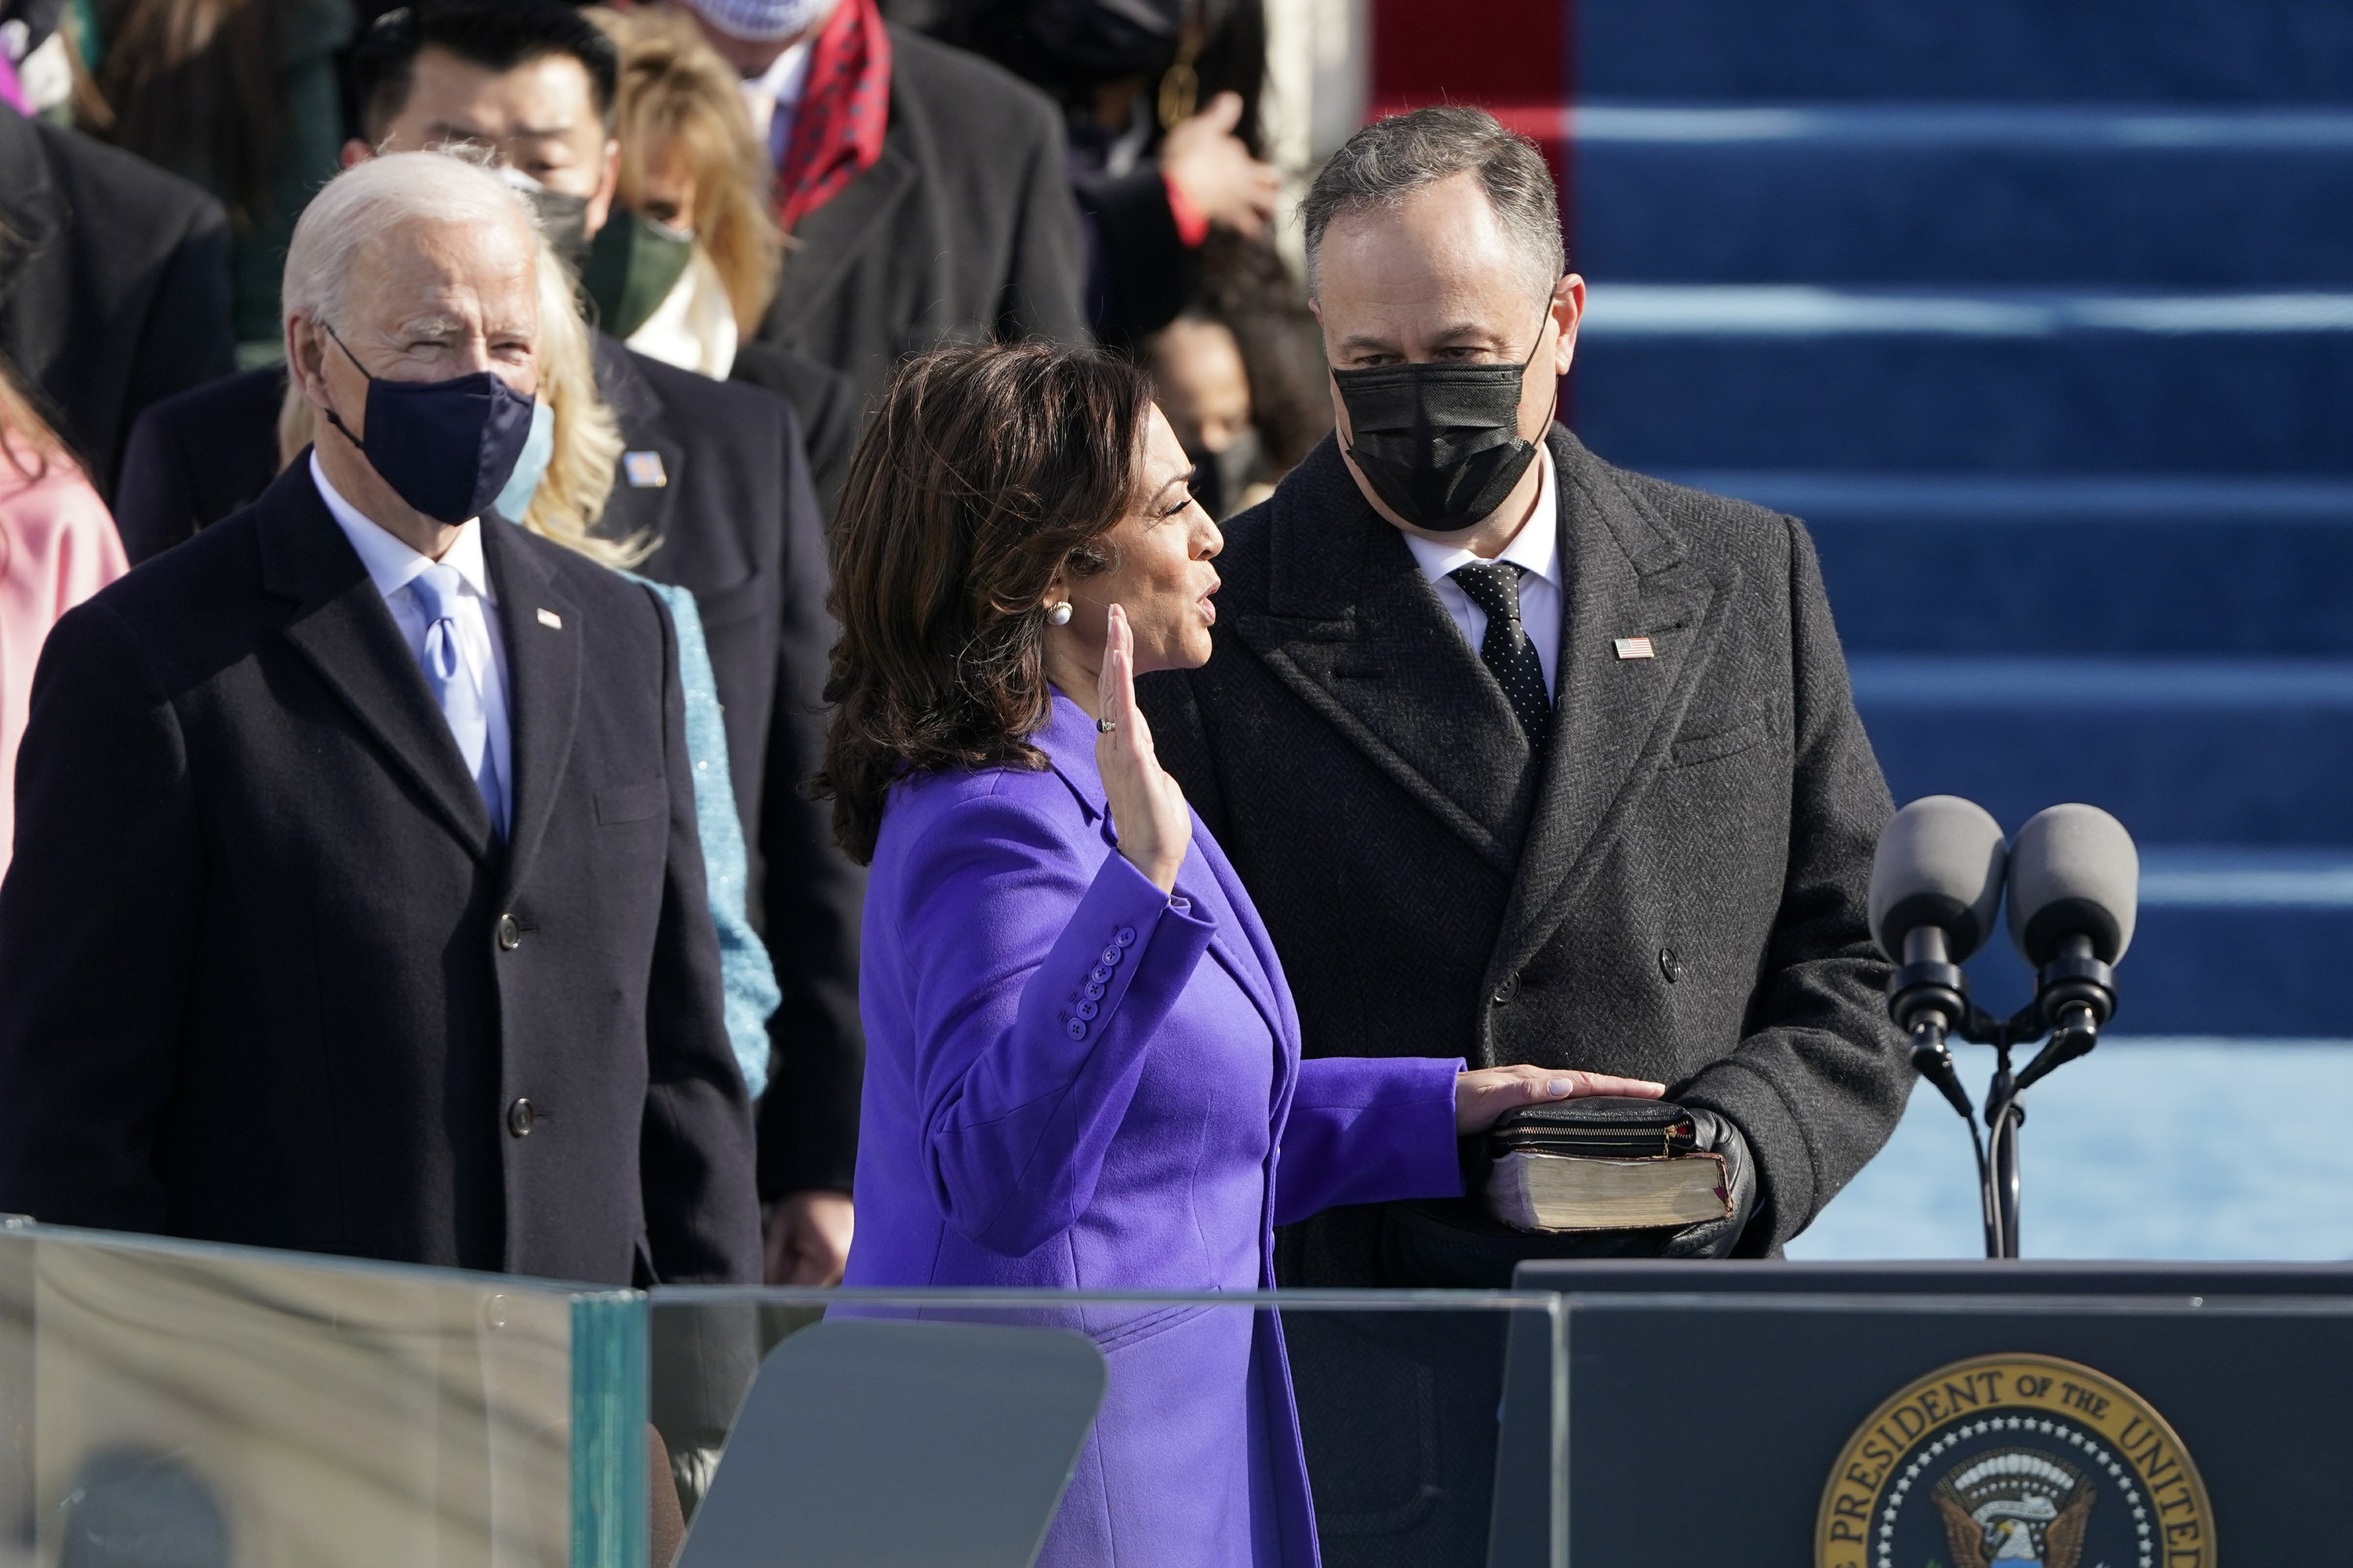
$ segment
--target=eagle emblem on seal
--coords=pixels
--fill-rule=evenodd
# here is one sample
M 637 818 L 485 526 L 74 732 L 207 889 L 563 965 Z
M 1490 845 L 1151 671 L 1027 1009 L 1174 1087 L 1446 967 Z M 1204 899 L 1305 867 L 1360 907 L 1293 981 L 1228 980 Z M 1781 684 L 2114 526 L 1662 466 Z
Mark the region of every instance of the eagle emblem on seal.
M 1932 1493 L 1957 1568 L 2078 1568 L 2097 1489 L 2084 1473 L 2054 1455 L 2036 1449 L 2005 1447 L 1974 1456 L 1942 1478 Z

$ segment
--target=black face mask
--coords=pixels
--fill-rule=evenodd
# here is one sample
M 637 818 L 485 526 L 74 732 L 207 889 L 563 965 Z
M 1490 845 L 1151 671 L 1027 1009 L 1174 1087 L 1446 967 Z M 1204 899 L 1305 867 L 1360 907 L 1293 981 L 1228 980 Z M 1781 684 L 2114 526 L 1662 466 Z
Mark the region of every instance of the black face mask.
M 1473 526 L 1499 507 L 1535 457 L 1536 443 L 1517 434 L 1519 406 L 1524 380 L 1536 350 L 1520 365 L 1409 364 L 1331 372 L 1350 420 L 1349 455 L 1383 503 L 1408 523 L 1433 532 L 1455 532 Z
M 524 191 L 533 207 L 539 228 L 549 244 L 577 277 L 587 261 L 590 242 L 586 225 L 586 197 L 552 191 L 534 185 Z
M 1240 497 L 1257 474 L 1261 449 L 1255 430 L 1244 429 L 1224 448 L 1216 451 L 1203 450 L 1187 452 L 1196 461 L 1189 485 L 1192 495 L 1214 520 L 1222 524 L 1240 509 Z
M 446 524 L 459 524 L 480 514 L 507 485 L 530 438 L 535 398 L 514 392 L 501 378 L 488 370 L 429 384 L 375 378 L 330 328 L 327 334 L 368 380 L 364 440 L 353 435 L 332 408 L 326 411 L 327 420 L 365 455 L 371 466 L 401 498 L 420 514 Z

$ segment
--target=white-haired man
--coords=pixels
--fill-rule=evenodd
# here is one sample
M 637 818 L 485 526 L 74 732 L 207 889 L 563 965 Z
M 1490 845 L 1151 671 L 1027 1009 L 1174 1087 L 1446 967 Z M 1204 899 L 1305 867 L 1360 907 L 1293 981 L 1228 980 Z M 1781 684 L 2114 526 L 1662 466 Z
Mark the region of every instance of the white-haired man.
M 483 514 L 519 459 L 537 386 L 533 230 L 529 208 L 491 173 L 435 154 L 367 161 L 332 181 L 304 214 L 290 244 L 283 300 L 290 374 L 322 417 L 321 440 L 257 502 L 66 617 L 44 650 L 19 769 L 19 850 L 0 895 L 0 1208 L 57 1222 L 597 1282 L 757 1279 L 759 1254 L 748 1107 L 723 1027 L 670 621 L 644 588 Z

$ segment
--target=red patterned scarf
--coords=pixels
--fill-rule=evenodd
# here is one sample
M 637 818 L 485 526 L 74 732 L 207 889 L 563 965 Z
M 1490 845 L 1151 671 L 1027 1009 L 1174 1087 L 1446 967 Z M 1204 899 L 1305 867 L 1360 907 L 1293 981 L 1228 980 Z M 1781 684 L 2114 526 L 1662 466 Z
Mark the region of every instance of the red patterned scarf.
M 799 219 L 839 193 L 856 175 L 873 164 L 881 155 L 888 117 L 892 44 L 876 0 L 841 0 L 812 44 L 806 84 L 795 111 L 789 140 L 776 173 L 775 197 L 778 224 L 789 235 Z

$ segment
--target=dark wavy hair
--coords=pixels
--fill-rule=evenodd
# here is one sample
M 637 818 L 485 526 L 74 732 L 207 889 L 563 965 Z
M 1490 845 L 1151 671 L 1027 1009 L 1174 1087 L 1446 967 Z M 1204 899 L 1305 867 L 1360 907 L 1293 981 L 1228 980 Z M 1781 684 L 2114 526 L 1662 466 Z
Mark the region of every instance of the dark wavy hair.
M 815 794 L 832 799 L 835 839 L 860 863 L 871 862 L 889 788 L 909 773 L 1046 763 L 1027 737 L 1043 724 L 1050 703 L 1042 653 L 1050 585 L 1093 575 L 1111 565 L 1102 540 L 1134 503 L 1151 387 L 1141 370 L 1097 354 L 1023 344 L 946 347 L 907 361 L 894 376 L 853 457 L 833 535 L 831 607 L 840 629 L 824 695 L 834 707 Z

